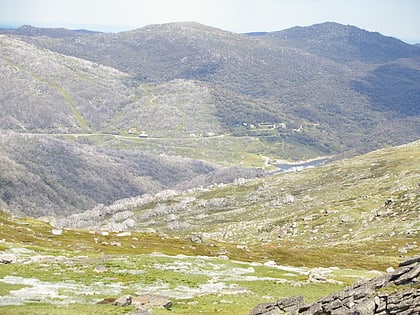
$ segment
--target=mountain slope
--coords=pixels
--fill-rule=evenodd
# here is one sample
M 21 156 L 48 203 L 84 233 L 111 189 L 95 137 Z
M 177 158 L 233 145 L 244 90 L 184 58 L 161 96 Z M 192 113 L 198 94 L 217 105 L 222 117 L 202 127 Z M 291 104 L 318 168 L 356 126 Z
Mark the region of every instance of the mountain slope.
M 0 128 L 21 131 L 34 131 L 44 133 L 60 133 L 96 131 L 117 132 L 126 131 L 132 128 L 146 131 L 152 136 L 170 135 L 174 136 L 207 133 L 223 133 L 224 129 L 219 124 L 212 94 L 208 86 L 192 81 L 176 80 L 160 85 L 151 85 L 136 81 L 130 76 L 117 70 L 80 59 L 68 57 L 37 48 L 21 41 L 4 36 L 0 36 L 1 83 L 4 88 L 0 91 L 1 109 L 5 114 L 0 119 Z
M 213 182 L 212 176 L 216 176 L 218 180 L 232 181 L 236 176 L 254 176 L 253 171 L 244 171 L 239 169 L 221 168 L 202 161 L 171 156 L 157 155 L 152 152 L 107 149 L 88 144 L 73 143 L 46 136 L 3 132 L 0 137 L 0 206 L 11 211 L 16 214 L 36 217 L 44 215 L 62 215 L 83 211 L 101 204 L 107 205 L 119 199 L 137 196 L 147 193 L 156 193 L 165 189 L 173 188 L 200 176 L 202 183 L 209 184 Z
M 302 48 L 310 52 L 341 63 L 350 64 L 356 62 L 370 63 L 377 64 L 389 62 L 401 58 L 406 58 L 420 55 L 420 50 L 416 47 L 403 42 L 395 38 L 384 36 L 376 32 L 371 32 L 349 25 L 343 25 L 336 23 L 327 22 L 306 27 L 295 27 L 281 31 L 268 33 L 260 35 L 276 40 L 279 44 Z
M 45 50 L 38 49 L 33 46 L 9 37 L 1 36 L 0 41 L 1 83 L 3 87 L 0 93 L 2 110 L 7 114 L 1 117 L 0 128 L 20 130 L 43 130 L 67 132 L 85 130 L 89 128 L 98 129 L 104 128 L 107 120 L 121 110 L 130 100 L 131 92 L 124 84 L 124 80 L 129 80 L 128 76 L 111 68 L 97 65 L 78 59 L 67 57 Z
M 418 105 L 420 69 L 418 57 L 404 58 L 406 46 L 389 55 L 396 59 L 383 64 L 369 64 L 362 57 L 356 69 L 300 48 L 284 45 L 272 38 L 235 34 L 194 23 L 173 23 L 150 26 L 137 30 L 115 34 L 75 34 L 71 37 L 56 31 L 31 29 L 21 35 L 0 35 L 0 108 L 4 114 L 0 118 L 0 128 L 6 140 L 9 136 L 6 131 L 10 130 L 32 134 L 54 134 L 70 142 L 66 150 L 64 142 L 59 142 L 60 153 L 71 155 L 71 162 L 76 160 L 72 141 L 96 146 L 82 148 L 98 153 L 102 160 L 110 159 L 109 169 L 123 169 L 110 174 L 104 186 L 109 195 L 100 192 L 94 184 L 106 170 L 105 163 L 89 159 L 89 168 L 93 169 L 88 193 L 80 191 L 79 181 L 70 175 L 69 191 L 62 189 L 60 194 L 56 188 L 45 213 L 55 212 L 66 204 L 70 204 L 69 213 L 92 207 L 97 203 L 109 203 L 117 199 L 166 188 L 186 182 L 204 184 L 234 179 L 230 168 L 225 172 L 213 166 L 196 171 L 188 162 L 173 174 L 180 180 L 169 180 L 167 170 L 172 168 L 177 158 L 171 156 L 167 165 L 158 158 L 147 165 L 146 159 L 160 154 L 206 160 L 220 165 L 267 166 L 269 161 L 281 158 L 301 159 L 338 153 L 352 155 L 378 148 L 419 139 L 420 127 Z M 49 181 L 45 165 L 37 156 L 37 149 L 28 144 L 25 159 L 37 163 L 18 166 L 19 147 L 11 146 L 17 151 L 3 150 L 21 172 L 45 174 L 41 178 L 20 176 L 27 188 L 32 180 L 44 187 Z M 149 171 L 124 172 L 122 159 L 116 157 L 121 149 L 129 164 L 136 160 Z M 125 194 L 122 188 L 111 188 L 112 177 L 120 184 L 125 175 L 132 184 Z M 395 41 L 362 31 L 356 31 L 367 38 L 398 46 Z M 44 213 L 41 201 L 27 208 L 28 213 Z M 54 151 L 54 142 L 45 137 L 45 152 Z M 53 164 L 52 173 L 60 174 L 63 164 Z M 24 197 L 18 207 L 19 211 L 29 204 Z M 185 177 L 178 175 L 190 167 L 194 170 Z M 156 177 L 148 177 L 151 173 L 164 177 L 162 182 Z M 150 138 L 139 142 L 139 133 Z M 57 183 L 63 179 L 58 176 L 51 181 Z M 78 195 L 87 197 L 82 202 Z M 1 188 L 10 192 L 6 185 Z
M 97 34 L 72 37 L 38 37 L 19 36 L 20 39 L 60 53 L 86 59 L 118 69 L 133 76 L 136 80 L 152 82 L 158 84 L 176 79 L 191 80 L 204 83 L 210 94 L 215 116 L 226 132 L 234 132 L 241 123 L 255 124 L 260 122 L 277 123 L 284 122 L 292 128 L 286 132 L 271 139 L 277 143 L 292 142 L 314 147 L 326 154 L 345 151 L 364 152 L 381 147 L 385 144 L 394 145 L 418 139 L 419 131 L 416 127 L 419 118 L 414 109 L 419 91 L 417 81 L 418 71 L 407 62 L 403 69 L 395 66 L 388 66 L 385 62 L 398 62 L 402 58 L 415 59 L 420 50 L 416 47 L 376 33 L 372 33 L 353 27 L 330 23 L 265 35 L 253 36 L 236 34 L 194 23 L 172 23 L 160 25 L 152 25 L 136 30 L 114 34 Z M 398 132 L 384 132 L 390 125 L 397 126 Z M 389 112 L 390 106 L 392 112 L 399 109 L 404 115 L 395 115 Z M 394 86 L 402 92 L 396 95 L 389 86 Z M 400 82 L 409 73 L 411 80 Z M 291 129 L 300 129 L 301 134 L 293 133 Z M 227 107 L 225 99 L 232 100 Z M 232 108 L 240 118 L 235 117 Z
M 420 204 L 418 183 L 420 176 L 420 141 L 408 145 L 376 151 L 362 156 L 295 173 L 279 174 L 252 180 L 239 180 L 232 184 L 189 193 L 138 201 L 141 206 L 137 207 L 110 208 L 96 211 L 109 214 L 109 219 L 120 211 L 130 211 L 130 218 L 136 222 L 135 228 L 140 230 L 150 228 L 172 235 L 202 235 L 203 239 L 213 239 L 235 243 L 256 244 L 269 244 L 299 249 L 307 248 L 330 247 L 345 249 L 350 246 L 366 251 L 370 243 L 380 247 L 382 243 L 393 242 L 399 246 L 388 249 L 392 252 L 419 251 L 415 241 L 420 231 L 420 215 L 418 211 Z M 78 222 L 84 226 L 92 225 L 97 228 L 110 222 L 88 221 L 98 216 L 90 213 L 74 215 L 68 222 L 72 224 Z M 60 223 L 66 225 L 66 218 Z

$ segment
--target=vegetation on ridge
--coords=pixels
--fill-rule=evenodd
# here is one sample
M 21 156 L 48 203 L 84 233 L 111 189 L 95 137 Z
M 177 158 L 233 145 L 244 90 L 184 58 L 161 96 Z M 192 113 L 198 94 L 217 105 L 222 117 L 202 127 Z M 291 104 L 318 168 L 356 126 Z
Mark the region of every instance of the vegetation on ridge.
M 247 314 L 256 304 L 298 294 L 309 302 L 361 279 L 373 277 L 408 256 L 419 255 L 420 207 L 420 141 L 390 148 L 419 138 L 419 48 L 353 27 L 330 23 L 254 36 L 235 34 L 194 23 L 171 23 L 115 34 L 23 27 L 0 36 L 0 160 L 0 314 L 124 314 L 135 310 L 135 306 L 96 305 L 126 295 L 158 294 L 173 302 L 171 310 L 150 306 L 155 314 Z M 301 160 L 334 154 L 336 161 L 313 169 L 280 173 L 277 160 Z M 383 147 L 387 148 L 343 161 L 338 159 Z

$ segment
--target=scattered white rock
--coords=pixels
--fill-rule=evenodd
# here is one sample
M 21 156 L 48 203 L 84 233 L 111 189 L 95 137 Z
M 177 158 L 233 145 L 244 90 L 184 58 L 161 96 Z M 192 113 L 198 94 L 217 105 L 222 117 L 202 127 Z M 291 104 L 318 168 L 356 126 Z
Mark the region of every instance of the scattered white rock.
M 330 268 L 324 268 L 320 267 L 318 268 L 314 268 L 308 271 L 308 281 L 311 282 L 327 282 L 327 277 L 332 273 L 332 269 Z
M 392 267 L 388 267 L 386 270 L 387 273 L 391 273 L 395 271 L 396 270 Z
M 97 273 L 102 273 L 108 270 L 105 266 L 101 265 L 96 266 L 93 270 L 93 271 Z
M 116 236 L 121 237 L 131 236 L 131 232 L 127 231 L 125 232 L 123 232 L 116 234 Z
M 0 254 L 0 264 L 5 264 L 16 263 L 17 261 L 17 257 L 13 254 Z
M 127 306 L 132 304 L 132 297 L 128 295 L 124 296 L 122 296 L 116 299 L 112 304 L 118 306 L 122 307 Z
M 63 231 L 62 229 L 54 229 L 54 227 L 51 231 L 51 234 L 54 235 L 62 235 Z

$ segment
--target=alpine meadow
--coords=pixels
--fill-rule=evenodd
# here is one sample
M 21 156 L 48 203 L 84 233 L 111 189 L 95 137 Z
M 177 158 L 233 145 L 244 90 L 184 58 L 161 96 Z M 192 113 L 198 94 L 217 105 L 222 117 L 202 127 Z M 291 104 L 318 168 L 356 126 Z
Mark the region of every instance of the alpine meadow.
M 292 314 L 420 314 L 420 46 L 353 26 L 329 22 L 271 32 L 234 33 L 191 21 L 152 25 L 117 33 L 25 26 L 0 30 L 0 281 L 0 314 L 158 314 L 240 314 L 263 315 Z

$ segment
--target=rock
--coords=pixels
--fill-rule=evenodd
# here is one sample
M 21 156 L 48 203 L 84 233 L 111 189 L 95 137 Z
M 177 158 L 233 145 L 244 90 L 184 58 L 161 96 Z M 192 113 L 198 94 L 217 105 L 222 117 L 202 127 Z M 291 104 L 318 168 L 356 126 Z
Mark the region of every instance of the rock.
M 52 263 L 57 261 L 58 260 L 57 257 L 53 256 L 43 255 L 35 255 L 31 257 L 30 258 L 30 263 Z
M 132 304 L 132 297 L 127 295 L 126 296 L 122 296 L 116 299 L 112 304 L 118 306 L 122 307 L 127 306 Z
M 152 315 L 152 313 L 149 309 L 145 308 L 147 307 L 139 306 L 136 310 L 129 313 L 131 315 Z
M 288 314 L 297 314 L 297 310 L 302 306 L 304 305 L 304 300 L 303 296 L 291 296 L 293 297 L 284 298 L 277 301 L 277 305 L 280 310 L 287 313 Z
M 327 282 L 327 277 L 331 274 L 332 270 L 328 268 L 313 268 L 315 269 L 311 269 L 308 274 L 308 281 L 311 282 Z
M 200 244 L 203 243 L 203 235 L 201 234 L 194 234 L 189 237 L 189 238 L 191 241 L 191 242 Z
M 278 304 L 274 302 L 272 303 L 262 303 L 257 305 L 249 314 L 250 315 L 275 315 L 280 314 L 280 310 L 277 305 Z
M 391 273 L 395 272 L 395 269 L 392 267 L 388 267 L 386 270 L 387 273 Z
M 410 265 L 417 263 L 419 263 L 420 261 L 420 256 L 416 256 L 418 257 L 415 257 L 408 259 L 404 261 L 399 264 L 399 267 L 402 267 Z
M 51 234 L 54 235 L 62 235 L 63 231 L 62 229 L 54 229 L 54 227 L 51 231 Z
M 121 237 L 131 236 L 131 232 L 127 231 L 125 232 L 123 232 L 116 234 L 116 236 Z
M 17 261 L 17 257 L 15 255 L 11 254 L 0 254 L 0 264 L 5 264 L 16 263 Z
M 113 304 L 116 300 L 116 298 L 106 298 L 102 300 L 97 302 L 96 304 Z
M 96 266 L 93 270 L 93 271 L 97 273 L 101 273 L 106 271 L 108 270 L 105 266 L 101 265 Z
M 363 315 L 367 315 L 374 314 L 375 310 L 375 304 L 374 300 L 370 299 L 368 299 L 358 304 L 355 308 L 356 314 Z
M 395 282 L 398 285 L 404 284 L 413 281 L 420 273 L 420 264 L 417 264 L 409 271 L 401 275 Z M 418 282 L 420 281 L 415 281 Z
M 258 315 L 291 314 L 311 315 L 316 314 L 353 314 L 368 315 L 372 314 L 383 315 L 392 314 L 409 315 L 420 314 L 420 290 L 419 286 L 420 268 L 420 257 L 415 257 L 401 263 L 399 269 L 395 270 L 390 269 L 387 273 L 370 280 L 360 281 L 341 291 L 322 298 L 315 302 L 304 306 L 302 297 L 297 297 L 282 299 L 276 302 L 259 304 L 251 311 L 250 315 Z M 323 281 L 328 275 L 332 268 L 313 268 L 308 274 L 310 281 Z M 391 287 L 391 291 L 386 289 Z
M 153 294 L 142 294 L 132 298 L 132 303 L 137 309 L 137 306 L 154 306 L 163 307 L 167 309 L 171 308 L 173 304 L 171 300 L 168 298 L 164 296 Z

